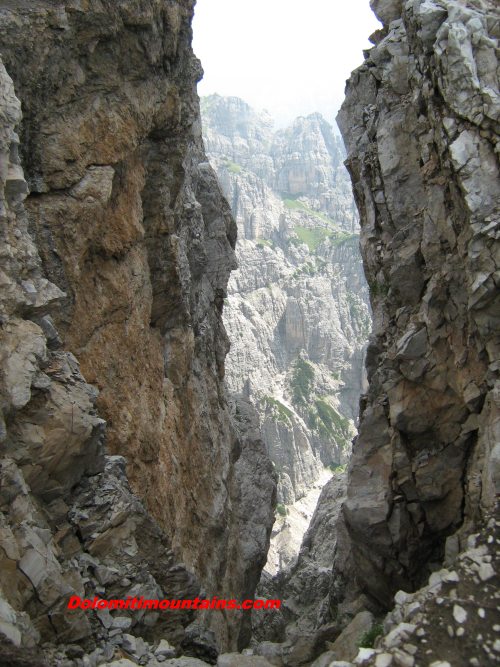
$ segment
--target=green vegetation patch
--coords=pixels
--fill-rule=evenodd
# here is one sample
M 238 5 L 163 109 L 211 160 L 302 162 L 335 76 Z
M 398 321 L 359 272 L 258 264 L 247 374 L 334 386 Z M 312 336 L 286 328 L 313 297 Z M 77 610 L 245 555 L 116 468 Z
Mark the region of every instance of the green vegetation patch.
M 283 503 L 278 503 L 276 507 L 276 513 L 283 517 L 287 515 L 288 511 L 286 507 Z
M 315 400 L 315 405 L 318 417 L 317 425 L 320 432 L 327 436 L 335 437 L 336 436 L 346 440 L 350 440 L 350 424 L 349 420 L 341 415 L 327 402 L 323 399 L 320 398 Z
M 312 276 L 318 273 L 323 267 L 310 261 L 307 261 L 297 268 L 292 275 L 292 279 L 297 278 L 302 275 L 308 275 Z
M 342 473 L 346 472 L 347 468 L 347 464 L 331 463 L 328 467 L 332 472 L 341 473 Z
M 242 169 L 241 165 L 229 160 L 224 160 L 223 165 L 229 172 L 235 174 L 239 174 L 242 170 Z
M 308 423 L 311 429 L 316 430 L 322 438 L 334 440 L 338 446 L 343 448 L 348 446 L 352 438 L 350 421 L 339 413 L 323 398 L 317 398 L 308 410 Z
M 256 241 L 257 246 L 260 247 L 269 247 L 273 248 L 274 247 L 274 243 L 272 240 L 268 239 L 260 239 Z
M 305 243 L 308 247 L 310 252 L 315 252 L 318 247 L 326 238 L 330 236 L 330 230 L 321 227 L 315 228 L 308 228 L 301 226 L 295 226 L 293 230 L 301 243 Z
M 290 210 L 299 210 L 304 212 L 321 220 L 329 225 L 334 225 L 335 223 L 331 218 L 324 213 L 316 210 L 310 207 L 303 202 L 297 199 L 284 198 L 283 202 L 286 208 Z
M 292 275 L 292 279 L 295 279 L 303 275 L 313 276 L 318 274 L 326 268 L 327 262 L 324 260 L 314 255 L 312 258 L 313 261 L 308 260 L 296 269 Z
M 385 283 L 381 284 L 375 279 L 371 280 L 368 280 L 368 284 L 370 293 L 373 298 L 380 296 L 383 297 L 387 296 L 390 288 L 388 284 Z
M 312 208 L 305 203 L 297 199 L 288 198 L 284 198 L 283 203 L 287 209 L 301 211 L 322 221 L 328 227 L 317 229 L 306 228 L 299 226 L 295 227 L 294 231 L 302 242 L 307 243 L 312 253 L 325 238 L 330 238 L 334 246 L 339 246 L 349 241 L 359 241 L 359 234 L 346 231 L 340 228 L 336 222 L 326 214 Z M 305 239 L 303 230 L 315 232 L 321 231 L 321 237 L 311 239 L 307 234 Z M 314 247 L 309 246 L 312 240 Z
M 307 206 L 302 202 L 298 200 L 294 199 L 284 198 L 283 201 L 285 207 L 291 210 L 302 210 L 307 211 L 309 210 Z
M 349 241 L 359 240 L 359 234 L 355 233 L 351 233 L 341 230 L 335 234 L 330 236 L 333 246 L 339 246 Z
M 358 643 L 358 648 L 374 648 L 375 640 L 383 634 L 383 628 L 382 624 L 378 623 L 373 625 L 371 629 L 364 634 L 360 639 Z
M 291 410 L 278 400 L 270 396 L 264 396 L 264 400 L 267 406 L 271 407 L 271 413 L 273 417 L 276 421 L 280 421 L 291 425 L 293 418 L 293 414 Z
M 313 228 L 297 225 L 292 228 L 300 243 L 305 243 L 308 247 L 310 252 L 314 253 L 320 244 L 329 239 L 332 244 L 337 247 L 355 238 L 358 239 L 359 235 L 346 232 L 337 228 L 327 227 L 313 227 Z M 335 224 L 329 219 L 327 219 L 330 225 Z
M 311 396 L 312 386 L 314 379 L 314 367 L 308 362 L 298 357 L 292 373 L 291 384 L 294 405 L 299 405 L 306 406 L 310 400 Z

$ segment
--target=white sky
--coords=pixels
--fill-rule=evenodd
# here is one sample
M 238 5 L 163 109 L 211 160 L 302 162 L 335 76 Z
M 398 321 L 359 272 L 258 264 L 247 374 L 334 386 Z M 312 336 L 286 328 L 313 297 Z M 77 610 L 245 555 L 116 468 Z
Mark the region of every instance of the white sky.
M 241 97 L 256 109 L 267 109 L 280 125 L 287 124 L 297 116 L 319 111 L 332 123 L 343 98 L 345 82 L 351 71 L 363 62 L 362 50 L 369 47 L 368 36 L 381 26 L 369 8 L 369 0 L 197 0 L 193 25 L 195 54 L 201 59 L 205 74 L 197 89 L 200 95 L 216 93 Z

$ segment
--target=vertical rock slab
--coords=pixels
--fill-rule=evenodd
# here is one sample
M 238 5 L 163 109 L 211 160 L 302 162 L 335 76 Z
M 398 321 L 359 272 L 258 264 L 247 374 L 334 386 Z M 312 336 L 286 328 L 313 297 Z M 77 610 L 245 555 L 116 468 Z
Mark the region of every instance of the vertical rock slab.
M 500 221 L 498 49 L 498 8 L 496 2 L 456 2 L 452 0 L 409 0 L 371 3 L 385 27 L 373 36 L 375 45 L 348 81 L 345 100 L 338 120 L 348 151 L 348 166 L 361 219 L 361 244 L 374 314 L 374 329 L 367 355 L 369 391 L 362 400 L 359 436 L 354 447 L 344 514 L 352 545 L 359 586 L 384 606 L 398 588 L 413 589 L 423 580 L 429 567 L 443 559 L 447 536 L 462 532 L 448 542 L 448 550 L 456 548 L 462 538 L 494 503 L 498 488 L 499 396 L 499 249 Z

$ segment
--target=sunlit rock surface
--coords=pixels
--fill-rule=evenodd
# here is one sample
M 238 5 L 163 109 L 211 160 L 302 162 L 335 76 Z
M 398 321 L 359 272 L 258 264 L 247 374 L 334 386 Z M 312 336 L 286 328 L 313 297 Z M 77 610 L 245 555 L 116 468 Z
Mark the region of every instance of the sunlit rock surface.
M 226 362 L 226 381 L 231 392 L 248 396 L 259 412 L 264 440 L 280 478 L 278 496 L 280 505 L 291 505 L 305 495 L 327 467 L 347 462 L 363 383 L 363 356 L 370 325 L 367 292 L 358 249 L 357 222 L 347 173 L 343 165 L 344 148 L 332 128 L 319 114 L 297 119 L 289 128 L 274 132 L 272 120 L 266 112 L 257 112 L 240 99 L 212 96 L 202 99 L 203 134 L 207 152 L 230 203 L 238 226 L 237 258 L 239 267 L 231 277 L 223 316 L 232 346 Z M 291 555 L 283 553 L 284 561 Z

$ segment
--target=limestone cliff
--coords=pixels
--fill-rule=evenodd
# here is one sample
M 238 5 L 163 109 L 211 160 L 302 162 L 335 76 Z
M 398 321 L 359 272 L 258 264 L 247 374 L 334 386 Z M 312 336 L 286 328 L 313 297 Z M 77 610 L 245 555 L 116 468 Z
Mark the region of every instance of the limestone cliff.
M 198 591 L 241 599 L 251 597 L 265 559 L 273 516 L 274 476 L 258 434 L 233 429 L 223 389 L 224 359 L 229 347 L 221 318 L 228 277 L 235 264 L 236 226 L 203 151 L 196 84 L 202 71 L 191 50 L 192 0 L 69 0 L 57 2 L 3 2 L 0 10 L 1 84 L 2 292 L 1 296 L 2 502 L 1 627 L 14 644 L 23 647 L 40 641 L 101 643 L 133 626 L 135 634 L 150 638 L 167 637 L 178 646 L 184 637 L 182 627 L 191 620 L 189 614 L 167 621 L 154 614 L 117 621 L 64 611 L 70 593 L 121 597 L 134 594 L 188 597 Z M 249 619 L 237 612 L 230 617 L 219 612 L 197 622 L 211 627 L 220 648 L 234 648 L 248 640 Z
M 498 158 L 500 109 L 498 56 L 499 14 L 496 1 L 460 2 L 449 0 L 372 1 L 385 27 L 373 36 L 374 48 L 367 52 L 364 64 L 351 75 L 338 121 L 348 150 L 347 162 L 361 219 L 361 245 L 374 313 L 374 328 L 367 354 L 369 389 L 361 404 L 359 436 L 353 450 L 344 514 L 353 550 L 353 565 L 361 589 L 385 607 L 397 589 L 413 590 L 444 557 L 451 559 L 494 502 L 499 489 L 500 406 L 499 361 L 499 225 L 500 183 Z
M 314 484 L 325 466 L 344 464 L 349 456 L 363 378 L 363 358 L 370 322 L 367 291 L 358 248 L 357 219 L 347 174 L 343 165 L 344 151 L 340 138 L 319 114 L 297 118 L 290 127 L 274 132 L 272 120 L 266 112 L 257 112 L 240 99 L 215 95 L 202 99 L 203 134 L 207 152 L 234 212 L 238 228 L 237 258 L 239 267 L 230 280 L 224 318 L 231 342 L 226 378 L 230 391 L 246 395 L 256 406 L 262 425 L 263 438 L 280 477 L 279 502 L 293 504 Z

